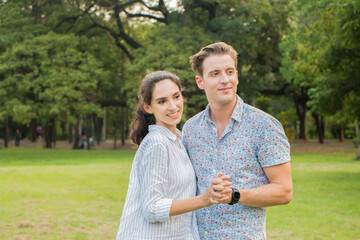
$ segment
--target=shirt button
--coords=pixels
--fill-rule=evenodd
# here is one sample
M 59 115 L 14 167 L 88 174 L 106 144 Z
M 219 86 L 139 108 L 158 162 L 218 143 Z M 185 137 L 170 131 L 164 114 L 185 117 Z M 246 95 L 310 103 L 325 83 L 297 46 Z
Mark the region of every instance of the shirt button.
M 218 152 L 218 149 L 216 147 L 215 152 Z

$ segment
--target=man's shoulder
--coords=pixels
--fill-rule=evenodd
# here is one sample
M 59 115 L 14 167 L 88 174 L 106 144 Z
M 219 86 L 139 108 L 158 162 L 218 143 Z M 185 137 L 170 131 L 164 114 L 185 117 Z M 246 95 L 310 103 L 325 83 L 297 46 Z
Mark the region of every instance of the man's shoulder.
M 192 127 L 195 125 L 197 125 L 201 122 L 202 122 L 205 112 L 205 110 L 204 110 L 200 112 L 195 115 L 186 121 L 186 122 L 183 127 L 183 131 L 186 131 L 187 128 Z
M 243 114 L 245 121 L 249 121 L 253 123 L 262 125 L 266 125 L 274 123 L 277 125 L 279 124 L 281 125 L 279 121 L 276 118 L 260 109 L 250 105 L 244 103 Z

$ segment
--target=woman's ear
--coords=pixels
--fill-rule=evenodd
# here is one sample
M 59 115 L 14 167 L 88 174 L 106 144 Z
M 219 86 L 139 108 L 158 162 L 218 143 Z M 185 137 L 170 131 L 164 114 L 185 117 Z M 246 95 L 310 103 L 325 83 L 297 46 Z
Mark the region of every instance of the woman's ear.
M 151 106 L 145 103 L 143 103 L 141 104 L 143 108 L 147 113 L 152 114 L 153 114 L 153 112 Z

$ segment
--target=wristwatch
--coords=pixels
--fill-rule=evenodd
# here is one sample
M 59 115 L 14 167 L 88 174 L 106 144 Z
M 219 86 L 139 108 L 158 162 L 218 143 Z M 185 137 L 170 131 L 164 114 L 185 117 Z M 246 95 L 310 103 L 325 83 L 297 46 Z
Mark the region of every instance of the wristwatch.
M 233 205 L 237 203 L 240 199 L 240 191 L 239 193 L 238 189 L 234 188 L 230 188 L 232 189 L 232 198 L 230 203 L 229 204 L 229 205 Z

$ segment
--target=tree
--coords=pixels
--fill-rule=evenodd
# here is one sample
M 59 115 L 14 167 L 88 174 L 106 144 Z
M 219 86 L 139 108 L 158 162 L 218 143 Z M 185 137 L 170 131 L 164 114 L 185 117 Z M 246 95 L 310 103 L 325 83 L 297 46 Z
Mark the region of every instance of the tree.
M 59 116 L 70 115 L 76 116 L 99 112 L 101 107 L 94 100 L 95 91 L 98 83 L 102 78 L 106 78 L 106 72 L 102 71 L 101 64 L 94 57 L 86 53 L 81 50 L 82 42 L 86 42 L 85 38 L 81 39 L 73 35 L 60 35 L 50 32 L 51 33 L 33 38 L 14 45 L 0 56 L 0 74 L 5 77 L 0 83 L 1 87 L 0 98 L 7 98 L 2 109 L 2 114 L 6 114 L 14 117 L 14 119 L 20 119 L 29 121 L 33 118 L 38 119 L 44 127 L 44 132 L 46 143 L 45 147 L 51 147 L 53 142 L 55 142 L 55 134 L 54 129 L 56 120 Z
M 315 86 L 314 81 L 321 73 L 315 62 L 318 60 L 318 50 L 321 46 L 321 34 L 315 30 L 315 26 L 319 19 L 319 13 L 327 4 L 316 2 L 309 2 L 297 0 L 292 2 L 291 7 L 291 17 L 289 21 L 289 33 L 284 36 L 280 45 L 283 56 L 282 65 L 280 69 L 283 76 L 290 85 L 287 90 L 288 94 L 292 95 L 300 124 L 300 139 L 306 139 L 306 131 L 305 127 L 307 111 L 311 111 L 316 124 L 320 144 L 324 142 L 324 118 L 320 113 L 316 106 L 309 107 L 309 91 Z

